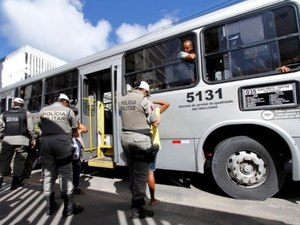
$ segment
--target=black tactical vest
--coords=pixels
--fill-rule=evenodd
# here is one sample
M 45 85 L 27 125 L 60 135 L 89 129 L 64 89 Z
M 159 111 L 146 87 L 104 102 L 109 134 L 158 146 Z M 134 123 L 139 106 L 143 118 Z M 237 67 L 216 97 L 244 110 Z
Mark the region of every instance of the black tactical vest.
M 11 109 L 3 113 L 3 119 L 5 123 L 5 127 L 4 132 L 5 136 L 9 136 L 20 135 L 27 136 L 28 132 L 27 131 L 27 114 L 25 109 L 19 108 L 11 108 Z

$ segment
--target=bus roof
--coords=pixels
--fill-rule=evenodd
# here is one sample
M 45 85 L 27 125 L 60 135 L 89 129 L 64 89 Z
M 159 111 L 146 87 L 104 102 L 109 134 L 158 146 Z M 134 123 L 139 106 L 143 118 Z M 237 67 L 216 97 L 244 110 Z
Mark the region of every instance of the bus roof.
M 2 92 L 10 90 L 15 87 L 36 81 L 53 75 L 58 74 L 69 71 L 75 70 L 80 67 L 102 59 L 104 59 L 115 55 L 122 54 L 122 53 L 148 44 L 157 41 L 182 33 L 197 29 L 207 25 L 217 23 L 240 15 L 272 5 L 278 4 L 284 2 L 295 2 L 299 3 L 299 0 L 263 0 L 265 1 L 257 0 L 246 0 L 239 3 L 214 11 L 207 14 L 202 15 L 195 18 L 175 25 L 171 25 L 154 31 L 143 36 L 137 38 L 133 40 L 99 52 L 64 65 L 49 71 L 39 74 L 38 75 L 3 88 L 2 87 Z

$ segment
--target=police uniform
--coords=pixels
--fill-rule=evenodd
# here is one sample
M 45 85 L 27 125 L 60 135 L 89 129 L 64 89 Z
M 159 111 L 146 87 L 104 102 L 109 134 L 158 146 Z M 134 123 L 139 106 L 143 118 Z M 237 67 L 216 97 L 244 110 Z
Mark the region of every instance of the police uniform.
M 122 98 L 120 102 L 120 107 L 122 122 L 122 131 L 121 142 L 129 171 L 130 177 L 130 187 L 132 195 L 132 213 L 136 210 L 137 215 L 141 218 L 145 217 L 148 212 L 142 207 L 145 205 L 146 187 L 147 179 L 148 177 L 149 161 L 143 159 L 142 157 L 146 151 L 150 149 L 152 145 L 150 135 L 150 124 L 158 119 L 154 112 L 154 105 L 147 96 L 146 98 L 140 90 L 133 90 L 132 92 Z M 153 216 L 153 213 L 149 216 Z
M 72 160 L 72 129 L 77 128 L 78 124 L 75 118 L 75 115 L 73 111 L 58 101 L 51 105 L 43 108 L 40 112 L 41 133 L 40 146 L 43 174 L 43 189 L 47 204 L 46 214 L 51 215 L 55 211 L 57 206 L 54 200 L 54 187 L 56 178 L 61 174 L 61 191 L 64 196 L 65 207 L 63 213 L 64 217 L 73 214 L 73 203 L 71 199 L 73 189 Z M 67 96 L 63 95 L 65 100 L 69 100 Z
M 31 113 L 22 108 L 24 100 L 20 98 L 14 98 L 14 105 L 12 108 L 0 115 L 0 131 L 2 138 L 2 147 L 0 150 L 0 185 L 2 185 L 3 177 L 4 176 L 10 173 L 10 164 L 15 153 L 13 168 L 13 178 L 11 186 L 11 191 L 23 185 L 21 182 L 21 178 L 24 168 L 26 159 L 27 159 L 30 143 L 36 138 L 35 136 L 32 115 Z

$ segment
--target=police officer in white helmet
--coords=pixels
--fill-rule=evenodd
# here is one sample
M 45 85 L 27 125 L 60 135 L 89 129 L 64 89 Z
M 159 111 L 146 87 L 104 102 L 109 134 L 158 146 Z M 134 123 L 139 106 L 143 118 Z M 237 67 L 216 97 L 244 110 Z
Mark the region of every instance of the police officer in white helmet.
M 80 205 L 73 202 L 72 196 L 73 190 L 73 185 L 72 181 L 73 177 L 72 172 L 72 147 L 71 142 L 73 133 L 77 131 L 78 124 L 75 118 L 75 114 L 69 107 L 69 100 L 68 96 L 64 94 L 60 94 L 57 101 L 52 105 L 44 107 L 40 112 L 41 132 L 42 130 L 40 146 L 43 174 L 43 190 L 47 205 L 46 206 L 46 215 L 51 215 L 56 211 L 57 207 L 55 200 L 55 192 L 54 187 L 56 178 L 61 174 L 61 192 L 63 193 L 64 203 L 63 216 L 65 217 L 82 212 L 84 208 Z
M 150 93 L 149 84 L 144 81 L 134 83 L 135 89 L 121 99 L 120 103 L 120 107 L 122 122 L 122 131 L 121 142 L 129 171 L 130 177 L 130 187 L 132 195 L 131 216 L 133 218 L 138 218 L 153 217 L 154 212 L 145 208 L 146 185 L 149 166 L 149 161 L 147 158 L 147 152 L 152 146 L 150 135 L 150 125 L 157 126 L 159 125 L 160 118 L 154 113 L 154 106 L 152 102 L 148 97 Z
M 34 132 L 34 128 L 33 121 L 31 113 L 24 109 L 23 108 L 24 104 L 24 100 L 18 97 L 13 100 L 13 107 L 7 111 L 0 115 L 0 136 L 2 140 L 2 148 L 0 148 L 0 189 L 3 182 L 3 176 L 4 176 L 10 173 L 10 164 L 14 155 L 13 172 L 13 178 L 10 189 L 13 190 L 24 185 L 21 181 L 21 176 L 23 172 L 26 160 L 28 155 L 28 151 L 30 151 L 30 145 L 35 145 L 36 136 Z

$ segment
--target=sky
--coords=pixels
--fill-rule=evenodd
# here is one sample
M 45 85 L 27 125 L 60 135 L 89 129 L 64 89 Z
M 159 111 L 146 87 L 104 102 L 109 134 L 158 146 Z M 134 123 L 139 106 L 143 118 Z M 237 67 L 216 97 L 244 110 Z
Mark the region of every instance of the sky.
M 155 30 L 193 17 L 198 14 L 222 7 L 228 4 L 234 4 L 242 0 L 160 0 L 149 0 L 145 1 L 141 0 L 79 0 L 0 0 L 0 59 L 14 51 L 26 45 L 30 46 L 66 61 L 70 62 L 112 47 L 131 40 Z

